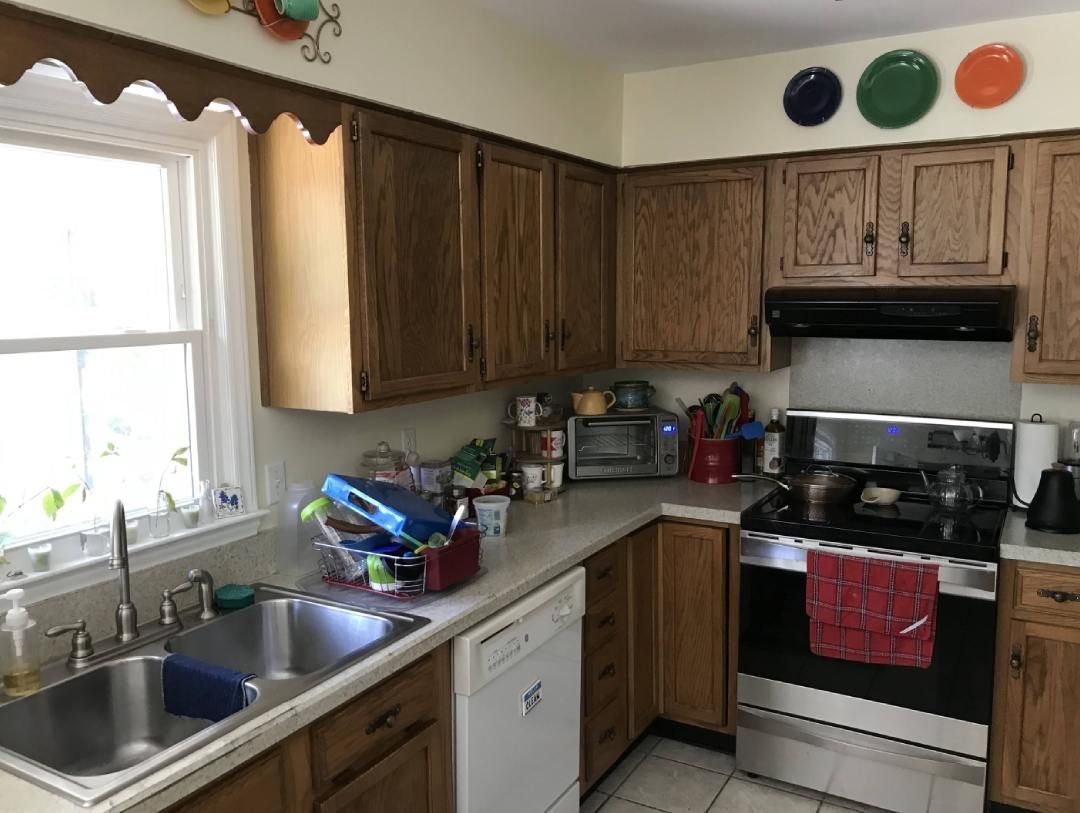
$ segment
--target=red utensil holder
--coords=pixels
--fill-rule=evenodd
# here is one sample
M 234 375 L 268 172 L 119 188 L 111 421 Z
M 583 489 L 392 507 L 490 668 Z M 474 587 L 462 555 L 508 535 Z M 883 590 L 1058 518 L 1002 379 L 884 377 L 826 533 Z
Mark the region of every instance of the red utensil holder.
M 734 482 L 734 476 L 738 471 L 740 455 L 740 441 L 736 439 L 712 439 L 691 437 L 694 447 L 691 457 L 691 464 L 688 476 L 691 480 L 709 484 L 726 484 Z
M 427 563 L 426 576 L 426 591 L 440 591 L 449 589 L 471 578 L 480 569 L 481 548 L 481 535 L 479 529 L 465 528 L 456 531 L 452 543 L 441 548 L 430 548 L 423 552 Z

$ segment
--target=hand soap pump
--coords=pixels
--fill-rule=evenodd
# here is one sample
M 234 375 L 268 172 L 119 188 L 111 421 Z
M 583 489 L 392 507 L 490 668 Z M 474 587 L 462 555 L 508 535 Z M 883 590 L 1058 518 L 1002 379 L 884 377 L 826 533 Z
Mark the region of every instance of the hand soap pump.
M 11 589 L 0 597 L 12 602 L 12 608 L 7 611 L 4 622 L 0 627 L 0 674 L 5 692 L 12 697 L 19 697 L 33 693 L 40 688 L 40 655 L 41 645 L 36 623 L 21 605 L 26 592 L 21 589 Z

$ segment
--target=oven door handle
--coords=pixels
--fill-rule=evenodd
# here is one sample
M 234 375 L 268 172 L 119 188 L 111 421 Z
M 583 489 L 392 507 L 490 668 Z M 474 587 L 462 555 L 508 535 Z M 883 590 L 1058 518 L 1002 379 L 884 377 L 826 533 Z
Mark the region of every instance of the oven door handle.
M 656 422 L 648 419 L 638 419 L 636 420 L 624 419 L 622 420 L 584 420 L 580 422 L 586 427 L 591 427 L 598 426 L 603 427 L 646 426 L 654 426 Z
M 739 705 L 737 726 L 770 735 L 783 737 L 844 754 L 907 769 L 915 772 L 953 779 L 975 785 L 983 785 L 987 765 L 983 762 L 943 752 L 939 758 L 923 757 L 911 751 L 926 752 L 931 750 L 897 743 L 894 749 L 880 747 L 854 741 L 858 739 L 888 742 L 875 737 L 855 732 L 849 732 L 853 742 L 826 735 L 823 731 L 836 730 L 830 726 L 759 709 Z

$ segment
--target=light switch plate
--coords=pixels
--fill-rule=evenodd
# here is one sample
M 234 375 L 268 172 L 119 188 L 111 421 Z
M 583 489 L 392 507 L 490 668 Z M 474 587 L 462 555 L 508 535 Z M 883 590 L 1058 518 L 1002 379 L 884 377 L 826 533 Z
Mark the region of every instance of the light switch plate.
M 284 461 L 276 461 L 265 466 L 265 505 L 271 505 L 276 503 L 284 496 L 286 489 L 286 473 Z

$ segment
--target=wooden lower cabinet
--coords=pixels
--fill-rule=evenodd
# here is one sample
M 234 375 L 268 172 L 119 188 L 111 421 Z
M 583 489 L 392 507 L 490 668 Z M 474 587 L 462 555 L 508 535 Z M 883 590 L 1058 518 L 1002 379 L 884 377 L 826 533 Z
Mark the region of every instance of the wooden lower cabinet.
M 1080 773 L 1077 769 L 1076 748 L 1080 738 L 1080 619 L 1077 615 L 1074 588 L 1080 570 L 1006 563 L 1003 567 L 991 763 L 992 773 L 991 797 L 997 801 L 1043 813 L 1080 813 Z M 1034 604 L 1040 592 L 1030 593 L 1025 586 L 1034 583 L 1048 585 L 1041 599 L 1046 607 Z M 1058 592 L 1065 600 L 1059 603 L 1051 596 Z
M 628 570 L 628 618 L 629 738 L 633 740 L 640 736 L 661 713 L 661 682 L 659 608 L 660 540 L 660 525 L 652 525 L 626 538 Z
M 450 645 L 446 645 L 421 659 L 247 765 L 173 808 L 170 813 L 236 813 L 239 809 L 267 813 L 454 813 Z

